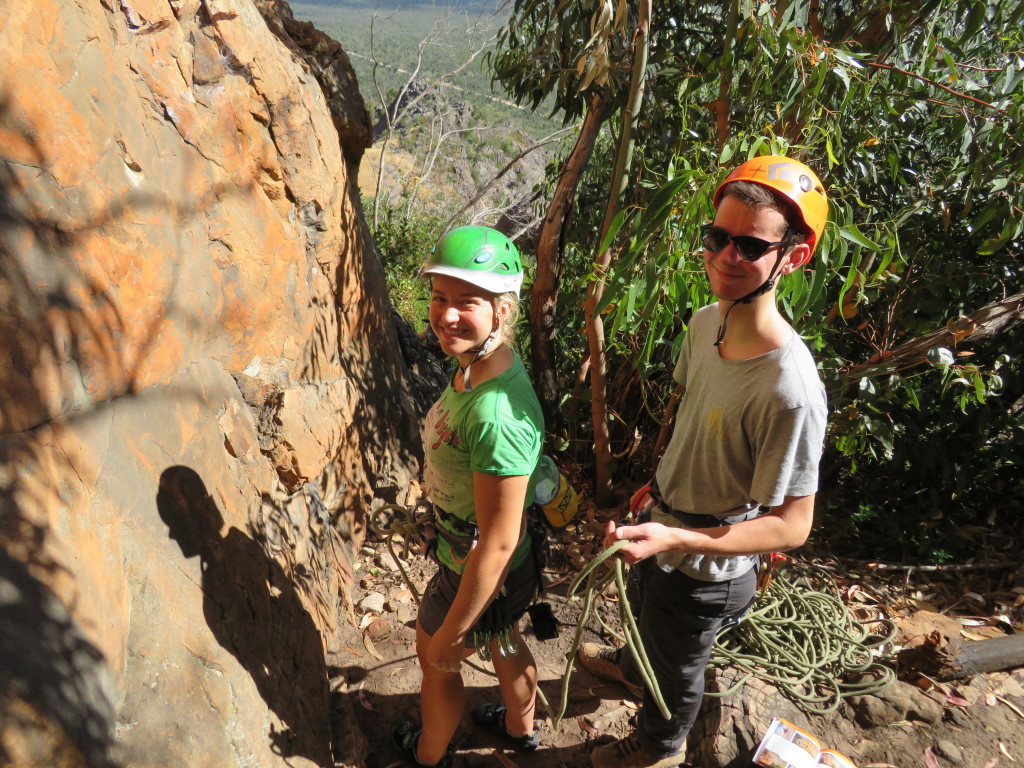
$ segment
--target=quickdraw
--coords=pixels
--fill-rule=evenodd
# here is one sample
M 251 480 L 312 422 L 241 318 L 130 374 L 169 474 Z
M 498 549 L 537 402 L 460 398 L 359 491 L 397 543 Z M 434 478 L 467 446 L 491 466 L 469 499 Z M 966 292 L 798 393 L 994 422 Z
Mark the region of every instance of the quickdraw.
M 509 626 L 496 631 L 473 631 L 473 641 L 478 657 L 483 661 L 491 661 L 493 656 L 490 644 L 492 640 L 497 642 L 499 654 L 502 658 L 518 655 L 520 648 L 513 638 L 513 628 Z

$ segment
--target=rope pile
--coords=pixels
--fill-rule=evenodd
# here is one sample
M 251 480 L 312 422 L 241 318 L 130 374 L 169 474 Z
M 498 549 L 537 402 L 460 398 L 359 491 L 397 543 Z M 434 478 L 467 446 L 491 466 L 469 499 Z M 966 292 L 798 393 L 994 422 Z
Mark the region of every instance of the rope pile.
M 895 677 L 893 670 L 877 659 L 885 645 L 890 642 L 896 629 L 889 619 L 877 619 L 878 632 L 869 631 L 865 624 L 855 619 L 841 599 L 840 591 L 832 580 L 803 565 L 794 579 L 782 571 L 775 571 L 753 605 L 736 621 L 723 628 L 717 637 L 709 666 L 736 666 L 747 673 L 726 691 L 706 694 L 720 697 L 734 693 L 752 677 L 766 680 L 808 712 L 822 714 L 834 711 L 845 696 L 873 694 L 888 685 Z M 618 604 L 624 637 L 619 636 L 595 614 L 606 632 L 622 641 L 633 655 L 656 704 L 665 717 L 669 717 L 628 604 L 621 561 L 615 558 L 612 567 L 598 577 L 598 568 L 627 542 L 621 541 L 603 551 L 583 569 L 569 587 L 566 598 L 584 600 L 566 665 L 558 713 L 548 708 L 555 730 L 566 710 L 571 672 L 584 627 L 593 613 L 595 598 L 613 579 L 620 595 Z
M 715 666 L 733 665 L 748 673 L 727 691 L 708 695 L 723 696 L 733 692 L 751 677 L 767 680 L 809 713 L 823 714 L 834 711 L 845 696 L 875 694 L 895 678 L 893 670 L 877 659 L 883 647 L 892 640 L 895 630 L 893 623 L 885 618 L 876 620 L 877 630 L 870 630 L 853 616 L 841 600 L 840 591 L 832 579 L 807 567 L 774 572 L 772 579 L 740 621 L 725 628 L 716 639 L 710 663 Z

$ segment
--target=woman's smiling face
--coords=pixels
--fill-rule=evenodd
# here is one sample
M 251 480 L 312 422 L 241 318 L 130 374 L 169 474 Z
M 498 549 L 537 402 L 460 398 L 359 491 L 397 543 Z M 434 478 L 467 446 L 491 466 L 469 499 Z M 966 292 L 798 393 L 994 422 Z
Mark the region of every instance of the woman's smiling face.
M 447 275 L 438 275 L 433 276 L 429 314 L 429 322 L 439 340 L 440 346 L 446 354 L 455 356 L 478 349 L 496 328 L 503 308 L 507 312 L 507 305 L 499 305 L 497 318 L 492 295 L 469 283 Z

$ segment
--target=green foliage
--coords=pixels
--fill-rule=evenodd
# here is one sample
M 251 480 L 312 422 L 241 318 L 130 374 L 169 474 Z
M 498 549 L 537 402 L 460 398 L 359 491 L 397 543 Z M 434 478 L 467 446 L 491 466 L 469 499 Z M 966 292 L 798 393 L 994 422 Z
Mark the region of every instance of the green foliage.
M 983 345 L 976 357 L 994 360 L 987 373 L 979 365 L 936 365 L 941 384 L 938 388 L 899 375 L 865 385 L 861 396 L 833 415 L 833 428 L 847 435 L 836 440 L 836 448 L 860 457 L 858 465 L 839 463 L 842 494 L 824 494 L 828 539 L 845 542 L 846 554 L 867 559 L 938 560 L 975 555 L 994 530 L 993 543 L 1004 539 L 1000 532 L 1017 525 L 1022 486 L 1020 445 L 1024 445 L 1024 420 L 1021 413 L 1021 399 L 1024 395 L 1024 375 L 1019 358 L 1012 361 L 994 345 Z M 863 439 L 863 450 L 856 452 L 842 441 Z M 855 437 L 870 434 L 871 440 Z
M 372 233 L 385 273 L 390 297 L 395 308 L 414 329 L 423 329 L 428 321 L 429 299 L 429 286 L 427 281 L 419 277 L 418 273 L 442 230 L 444 218 L 421 213 L 405 214 L 404 210 L 393 208 L 384 208 L 381 212 L 376 230 Z
M 1006 0 L 979 4 L 934 0 L 912 7 L 887 3 L 827 4 L 818 17 L 810 0 L 778 4 L 683 2 L 657 3 L 651 31 L 651 55 L 630 193 L 610 241 L 616 253 L 603 299 L 610 371 L 637 370 L 665 396 L 679 332 L 693 310 L 711 300 L 704 279 L 696 228 L 712 215 L 711 194 L 729 169 L 750 156 L 772 153 L 796 155 L 818 170 L 830 193 L 831 217 L 811 267 L 786 278 L 777 292 L 780 305 L 816 352 L 833 408 L 822 505 L 866 522 L 873 513 L 904 533 L 886 537 L 894 556 L 928 557 L 949 532 L 987 520 L 997 489 L 1017 488 L 1018 463 L 1008 447 L 1021 437 L 1019 395 L 1022 368 L 1019 329 L 975 349 L 969 361 L 960 349 L 934 360 L 904 359 L 898 367 L 855 368 L 899 351 L 899 345 L 1019 290 L 1024 219 L 1024 56 L 1020 26 L 1024 5 Z M 550 97 L 563 120 L 575 119 L 594 95 L 616 106 L 628 75 L 631 24 L 603 6 L 519 0 L 492 61 L 494 74 L 520 102 L 536 107 Z M 569 250 L 597 253 L 596 229 L 606 187 L 591 178 L 581 188 Z M 563 295 L 579 298 L 590 275 L 584 260 L 578 271 L 566 268 Z M 920 525 L 922 499 L 942 506 L 930 525 Z M 566 308 L 565 336 L 577 341 L 576 309 Z M 643 422 L 625 424 L 624 441 Z M 607 155 L 592 164 L 607 174 Z

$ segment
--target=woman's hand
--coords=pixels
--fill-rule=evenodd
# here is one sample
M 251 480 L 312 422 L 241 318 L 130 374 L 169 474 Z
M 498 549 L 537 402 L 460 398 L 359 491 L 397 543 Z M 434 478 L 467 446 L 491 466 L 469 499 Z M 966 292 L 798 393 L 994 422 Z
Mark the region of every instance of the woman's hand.
M 443 625 L 431 639 L 427 650 L 426 659 L 429 664 L 439 670 L 451 673 L 459 673 L 461 662 L 471 653 L 464 646 L 464 637 L 447 632 Z

